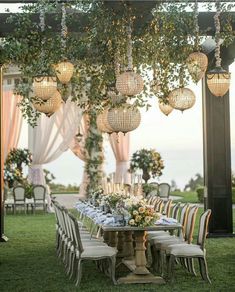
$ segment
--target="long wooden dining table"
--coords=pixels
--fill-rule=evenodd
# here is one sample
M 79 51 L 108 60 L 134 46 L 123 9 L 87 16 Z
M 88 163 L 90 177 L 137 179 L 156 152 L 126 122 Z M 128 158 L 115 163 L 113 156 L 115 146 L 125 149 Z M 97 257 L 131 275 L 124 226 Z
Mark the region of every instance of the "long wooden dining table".
M 120 263 L 125 264 L 131 272 L 127 276 L 119 278 L 117 281 L 119 284 L 138 283 L 153 283 L 164 284 L 165 282 L 162 277 L 153 275 L 149 270 L 147 266 L 146 251 L 146 239 L 147 231 L 169 231 L 180 230 L 183 226 L 179 223 L 174 224 L 158 224 L 153 226 L 143 227 L 119 226 L 114 226 L 100 225 L 100 227 L 104 232 L 104 241 L 111 246 L 117 247 L 118 251 L 117 255 L 120 259 Z

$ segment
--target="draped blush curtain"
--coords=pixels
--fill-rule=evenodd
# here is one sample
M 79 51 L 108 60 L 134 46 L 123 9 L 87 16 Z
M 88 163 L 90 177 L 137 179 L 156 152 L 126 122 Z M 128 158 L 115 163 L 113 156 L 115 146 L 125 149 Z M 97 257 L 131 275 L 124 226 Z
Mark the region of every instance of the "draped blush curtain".
M 45 180 L 43 172 L 42 165 L 53 161 L 59 157 L 62 153 L 68 149 L 70 144 L 77 132 L 77 128 L 80 124 L 82 115 L 82 110 L 75 103 L 68 99 L 67 102 L 61 106 L 60 110 L 55 113 L 49 118 L 43 114 L 42 114 L 38 120 L 38 124 L 35 128 L 29 127 L 29 148 L 32 154 L 32 164 L 29 170 L 29 180 L 34 184 L 40 184 L 45 185 Z
M 116 159 L 116 163 L 115 182 L 118 183 L 131 184 L 131 177 L 129 172 L 128 171 L 130 163 L 129 161 L 130 157 L 130 133 L 125 134 L 121 133 L 115 134 L 117 133 L 114 133 L 109 136 L 109 140 L 114 154 Z
M 80 140 L 78 140 L 75 136 L 74 138 L 69 146 L 71 151 L 80 159 L 84 162 L 86 162 L 85 147 L 85 141 L 87 136 L 89 125 L 89 117 L 87 114 L 83 114 L 80 125 L 79 129 L 79 133 L 82 135 Z M 82 181 L 80 185 L 79 191 L 79 195 L 83 197 L 87 196 L 86 195 L 86 190 L 88 182 L 88 176 L 84 165 Z
M 2 128 L 3 150 L 3 154 L 4 162 L 6 159 L 8 154 L 12 148 L 16 148 L 18 144 L 22 125 L 22 115 L 20 110 L 18 106 L 17 105 L 20 101 L 21 96 L 15 95 L 14 95 L 12 90 L 7 90 L 3 92 L 2 109 L 2 124 L 3 122 Z

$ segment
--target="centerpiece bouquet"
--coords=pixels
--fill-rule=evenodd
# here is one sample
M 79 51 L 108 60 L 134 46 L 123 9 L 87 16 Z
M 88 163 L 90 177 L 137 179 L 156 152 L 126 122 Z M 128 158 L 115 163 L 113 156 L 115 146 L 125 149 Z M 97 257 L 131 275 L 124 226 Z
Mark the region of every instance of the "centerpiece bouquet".
M 128 210 L 129 214 L 129 218 L 128 225 L 135 227 L 144 227 L 154 225 L 155 221 L 159 219 L 159 213 L 156 213 L 153 207 L 147 204 L 146 200 L 142 198 L 134 197 L 134 196 L 129 198 L 124 201 L 127 210 Z
M 100 206 L 100 205 L 102 201 L 103 195 L 104 197 L 104 192 L 102 188 L 101 188 L 99 189 L 98 189 L 92 193 L 91 200 L 92 204 L 95 206 Z

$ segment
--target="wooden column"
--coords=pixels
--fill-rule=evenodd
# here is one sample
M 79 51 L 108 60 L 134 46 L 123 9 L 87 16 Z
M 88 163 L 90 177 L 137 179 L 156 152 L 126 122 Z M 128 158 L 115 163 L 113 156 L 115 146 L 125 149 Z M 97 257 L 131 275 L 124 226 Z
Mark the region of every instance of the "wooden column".
M 3 113 L 3 71 L 3 66 L 4 65 L 0 64 L 0 110 L 1 114 L 0 125 L 1 136 L 0 140 L 1 144 L 1 179 L 0 198 L 0 242 L 4 242 L 8 240 L 6 236 L 4 234 L 4 187 L 3 172 L 4 164 L 3 145 Z
M 232 213 L 232 195 L 231 172 L 230 120 L 229 97 L 229 92 L 223 97 L 216 97 L 211 94 L 204 78 L 203 83 L 202 91 L 203 101 L 203 130 L 204 162 L 205 200 L 205 208 L 210 208 L 212 211 L 209 227 L 209 235 L 214 237 L 231 236 L 233 232 Z

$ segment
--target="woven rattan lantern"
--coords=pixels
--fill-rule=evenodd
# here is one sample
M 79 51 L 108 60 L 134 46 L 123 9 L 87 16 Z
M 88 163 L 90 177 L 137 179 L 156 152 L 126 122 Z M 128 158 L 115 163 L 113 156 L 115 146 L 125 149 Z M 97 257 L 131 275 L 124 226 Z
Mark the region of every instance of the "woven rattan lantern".
M 119 92 L 123 95 L 129 96 L 133 96 L 139 94 L 143 90 L 144 84 L 142 77 L 138 74 L 132 71 L 128 71 L 121 74 L 117 77 L 116 83 L 116 87 L 118 91 Z
M 36 102 L 33 103 L 34 108 L 38 111 L 44 113 L 49 116 L 51 115 L 58 110 L 63 102 L 60 94 L 59 91 L 56 91 L 56 92 L 51 98 L 46 101 L 42 103 Z
M 101 132 L 111 134 L 113 131 L 112 127 L 109 124 L 107 119 L 108 109 L 105 109 L 104 111 L 97 116 L 97 126 L 98 128 Z
M 208 64 L 208 60 L 207 56 L 203 53 L 199 52 L 192 52 L 187 59 L 187 64 L 189 72 L 191 75 L 194 81 L 197 82 L 202 79 L 207 69 Z
M 225 70 L 222 68 L 215 68 L 207 73 L 207 84 L 209 89 L 214 96 L 221 97 L 225 95 L 229 89 L 230 83 L 230 77 L 231 79 L 230 73 Z
M 65 61 L 64 61 L 55 65 L 55 69 L 57 77 L 62 84 L 67 84 L 71 80 L 74 70 L 74 66 L 71 62 Z
M 161 111 L 161 112 L 167 116 L 173 111 L 173 107 L 168 104 L 166 104 L 162 102 L 159 101 L 159 108 Z
M 183 111 L 188 109 L 192 107 L 195 103 L 196 99 L 195 95 L 193 91 L 187 88 L 177 88 L 170 92 L 169 97 L 168 96 L 170 106 L 174 108 L 175 109 Z
M 113 132 L 121 132 L 126 133 L 134 130 L 139 126 L 141 119 L 140 111 L 138 109 L 131 105 L 127 103 L 126 103 L 119 107 L 113 108 L 108 111 L 107 119 L 109 124 L 113 130 Z
M 56 78 L 51 76 L 38 76 L 33 78 L 33 90 L 35 95 L 43 100 L 47 100 L 53 96 L 56 93 L 57 89 L 57 85 Z

